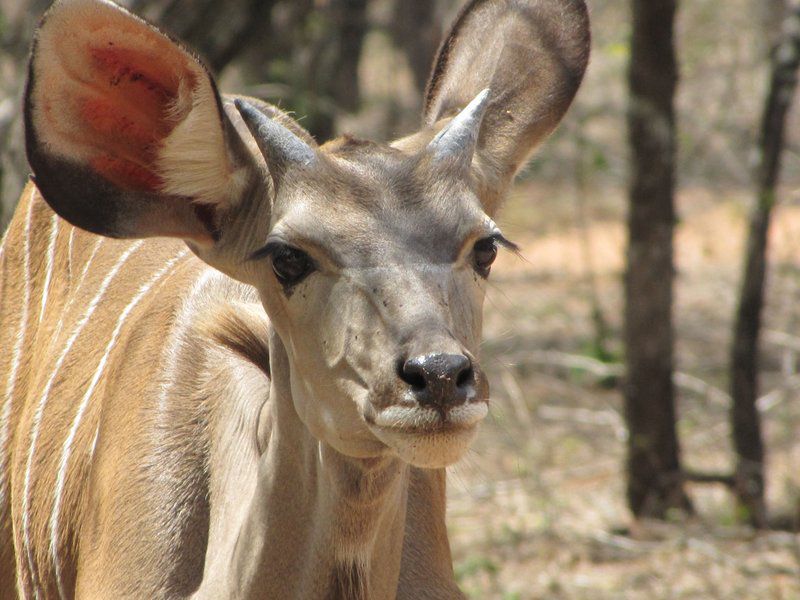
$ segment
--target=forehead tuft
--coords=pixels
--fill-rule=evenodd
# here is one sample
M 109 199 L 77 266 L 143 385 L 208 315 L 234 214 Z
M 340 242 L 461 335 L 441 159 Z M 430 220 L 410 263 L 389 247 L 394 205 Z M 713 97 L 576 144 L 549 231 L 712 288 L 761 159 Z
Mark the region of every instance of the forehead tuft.
M 361 160 L 379 156 L 385 158 L 393 157 L 400 158 L 404 156 L 400 151 L 388 145 L 373 141 L 359 138 L 349 134 L 345 134 L 337 138 L 328 142 L 321 147 L 322 150 L 333 156 L 348 160 Z
M 399 184 L 406 185 L 418 179 L 415 172 L 416 158 L 384 144 L 357 138 L 346 134 L 329 142 L 319 148 L 324 158 L 316 168 L 299 171 L 286 178 L 290 184 L 287 188 L 290 196 L 299 188 L 308 199 L 320 195 L 327 198 L 336 197 L 339 205 L 348 198 L 355 200 L 357 204 L 372 204 L 377 201 L 385 200 L 394 194 Z
M 389 183 L 399 180 L 412 178 L 415 165 L 417 161 L 412 157 L 386 144 L 357 138 L 350 135 L 344 135 L 322 146 L 323 151 L 342 172 L 348 174 L 356 180 L 361 179 L 361 184 L 384 186 Z

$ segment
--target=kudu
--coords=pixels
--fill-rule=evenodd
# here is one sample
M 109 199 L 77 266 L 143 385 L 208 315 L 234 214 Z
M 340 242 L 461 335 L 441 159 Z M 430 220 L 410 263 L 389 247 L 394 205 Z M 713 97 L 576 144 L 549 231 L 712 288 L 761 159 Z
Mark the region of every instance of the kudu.
M 186 48 L 108 0 L 59 0 L 47 11 L 35 38 L 24 101 L 27 153 L 33 173 L 0 250 L 0 598 L 273 598 L 462 598 L 454 579 L 445 524 L 445 469 L 463 454 L 487 410 L 488 388 L 477 358 L 484 287 L 498 246 L 509 245 L 491 218 L 534 146 L 554 129 L 578 89 L 588 58 L 588 20 L 583 0 L 472 0 L 461 12 L 434 61 L 420 132 L 386 145 L 344 137 L 320 146 L 289 116 L 260 100 L 220 96 L 210 74 Z

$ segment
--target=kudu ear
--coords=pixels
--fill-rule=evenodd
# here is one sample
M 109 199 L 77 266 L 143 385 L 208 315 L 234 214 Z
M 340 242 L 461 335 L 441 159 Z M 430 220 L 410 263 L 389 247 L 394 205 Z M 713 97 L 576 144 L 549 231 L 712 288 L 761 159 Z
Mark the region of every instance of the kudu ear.
M 471 0 L 458 16 L 437 55 L 426 93 L 423 119 L 430 128 L 441 129 L 439 124 L 479 99 L 482 90 L 489 89 L 489 96 L 480 121 L 473 165 L 481 188 L 481 199 L 487 212 L 494 214 L 505 191 L 537 145 L 555 128 L 568 108 L 581 82 L 589 58 L 590 36 L 587 10 L 583 0 Z
M 59 215 L 80 228 L 111 237 L 175 236 L 206 246 L 214 242 L 220 214 L 237 204 L 257 172 L 256 162 L 226 115 L 212 77 L 196 57 L 154 27 L 107 0 L 59 0 L 46 12 L 34 41 L 24 102 L 27 154 L 37 185 L 46 200 Z

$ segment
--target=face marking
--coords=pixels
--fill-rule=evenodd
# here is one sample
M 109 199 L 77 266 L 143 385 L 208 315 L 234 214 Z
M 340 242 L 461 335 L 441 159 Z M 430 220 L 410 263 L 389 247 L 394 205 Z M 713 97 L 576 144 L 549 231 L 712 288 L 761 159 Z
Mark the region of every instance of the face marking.
M 299 211 L 295 206 L 290 213 L 280 218 L 264 244 L 248 256 L 251 261 L 269 258 L 284 245 L 306 252 L 314 262 L 316 270 L 335 273 L 366 268 L 379 268 L 383 266 L 406 265 L 417 267 L 428 265 L 454 265 L 471 251 L 473 242 L 483 237 L 492 237 L 500 245 L 515 249 L 515 245 L 506 239 L 493 224 L 489 227 L 484 221 L 489 219 L 471 203 L 448 197 L 449 207 L 443 206 L 443 201 L 413 197 L 413 203 L 400 194 L 402 185 L 399 192 L 388 194 L 390 200 L 376 198 L 370 205 L 360 201 L 355 207 L 343 198 L 323 198 L 309 203 Z
M 283 234 L 271 234 L 263 246 L 249 255 L 247 261 L 257 261 L 267 259 L 275 260 L 277 256 L 289 252 L 302 254 L 308 266 L 302 277 L 294 277 L 296 284 L 314 271 L 329 271 L 316 262 L 313 257 L 320 257 L 324 265 L 331 268 L 338 276 L 347 276 L 348 273 L 367 272 L 403 265 L 423 271 L 428 271 L 441 268 L 451 268 L 465 256 L 470 254 L 479 242 L 485 241 L 508 249 L 515 253 L 519 251 L 519 247 L 504 236 L 496 226 L 488 232 L 482 225 L 468 235 L 461 247 L 450 256 L 442 255 L 436 259 L 413 252 L 405 254 L 401 251 L 389 252 L 385 250 L 391 247 L 391 241 L 377 236 L 362 252 L 356 253 L 360 264 L 349 264 L 338 255 L 345 253 L 342 248 L 335 248 L 332 252 L 325 248 L 322 243 L 301 235 L 291 236 L 292 242 L 286 242 L 287 236 Z M 341 245 L 347 247 L 347 240 L 343 238 Z M 278 277 L 283 284 L 288 277 Z

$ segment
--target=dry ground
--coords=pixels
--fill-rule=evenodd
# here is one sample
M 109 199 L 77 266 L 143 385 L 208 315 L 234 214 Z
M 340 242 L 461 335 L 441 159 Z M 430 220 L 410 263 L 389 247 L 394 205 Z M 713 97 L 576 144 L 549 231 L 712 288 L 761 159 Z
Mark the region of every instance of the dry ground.
M 457 574 L 462 587 L 474 598 L 523 599 L 543 598 L 630 599 L 682 598 L 773 599 L 800 598 L 800 538 L 785 531 L 757 534 L 735 524 L 735 508 L 726 490 L 715 485 L 690 486 L 698 517 L 666 525 L 632 524 L 624 502 L 624 430 L 619 391 L 608 374 L 616 369 L 595 361 L 587 262 L 595 272 L 595 288 L 609 325 L 609 353 L 618 358 L 624 245 L 624 200 L 620 190 L 593 190 L 583 229 L 575 225 L 579 205 L 571 191 L 522 184 L 500 220 L 506 234 L 523 246 L 523 258 L 507 254 L 498 260 L 486 304 L 484 362 L 493 382 L 493 411 L 468 457 L 453 470 L 449 488 L 449 524 Z M 729 472 L 732 461 L 727 430 L 726 359 L 739 272 L 748 194 L 744 190 L 684 190 L 679 197 L 681 219 L 677 238 L 678 276 L 677 303 L 680 433 L 686 467 Z M 762 409 L 769 453 L 768 497 L 774 514 L 792 515 L 800 497 L 800 380 L 800 203 L 787 191 L 788 202 L 777 211 L 771 246 L 770 292 L 766 328 Z

